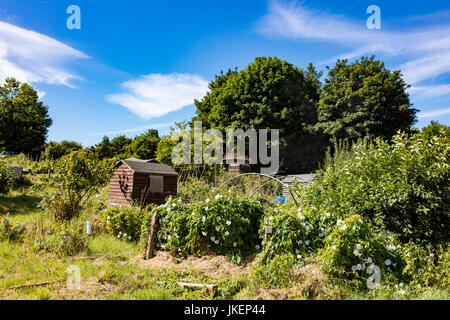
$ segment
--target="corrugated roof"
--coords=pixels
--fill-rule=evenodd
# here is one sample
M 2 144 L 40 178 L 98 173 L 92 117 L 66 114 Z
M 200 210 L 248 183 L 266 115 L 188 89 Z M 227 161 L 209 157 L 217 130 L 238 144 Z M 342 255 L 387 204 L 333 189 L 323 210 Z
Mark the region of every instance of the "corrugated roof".
M 122 160 L 117 163 L 123 162 L 133 171 L 137 173 L 150 174 L 173 175 L 178 175 L 178 173 L 168 165 L 160 163 L 153 159 L 144 160 L 133 158 L 127 158 L 129 159 Z

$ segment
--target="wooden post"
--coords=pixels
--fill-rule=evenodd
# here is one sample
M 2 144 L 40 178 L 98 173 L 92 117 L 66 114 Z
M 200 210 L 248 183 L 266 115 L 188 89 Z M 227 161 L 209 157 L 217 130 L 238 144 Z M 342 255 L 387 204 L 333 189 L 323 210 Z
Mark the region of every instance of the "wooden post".
M 48 169 L 48 179 L 52 178 L 51 177 L 51 171 L 52 170 Z
M 273 227 L 271 226 L 264 226 L 264 230 L 265 232 L 264 236 L 264 240 L 266 243 L 268 239 L 268 235 L 271 234 L 272 234 L 273 230 Z
M 156 213 L 155 213 L 152 218 L 149 234 L 147 246 L 145 254 L 145 260 L 147 260 L 153 257 L 154 255 L 154 251 L 156 244 L 156 234 L 158 226 L 158 222 Z

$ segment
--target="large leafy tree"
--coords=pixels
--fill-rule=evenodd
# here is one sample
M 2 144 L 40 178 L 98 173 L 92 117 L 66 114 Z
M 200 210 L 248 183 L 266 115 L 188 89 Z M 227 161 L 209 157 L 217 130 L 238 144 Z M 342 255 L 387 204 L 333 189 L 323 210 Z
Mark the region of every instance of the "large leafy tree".
M 282 166 L 287 171 L 300 171 L 309 170 L 315 167 L 323 155 L 321 137 L 310 133 L 306 128 L 316 122 L 316 104 L 319 99 L 320 89 L 319 75 L 311 64 L 306 71 L 276 57 L 258 57 L 242 71 L 230 71 L 217 77 L 209 86 L 209 92 L 200 101 L 196 100 L 197 116 L 193 119 L 203 121 L 204 125 L 223 130 L 229 128 L 280 129 Z
M 47 136 L 48 130 L 52 123 L 52 121 L 48 114 L 48 107 L 38 100 L 38 94 L 31 86 L 25 83 L 21 83 L 13 78 L 7 78 L 4 84 L 0 88 L 0 147 L 8 151 L 14 152 L 33 153 L 40 151 L 43 147 Z
M 409 131 L 415 120 L 417 110 L 413 108 L 406 91 L 409 87 L 402 78 L 401 72 L 388 70 L 382 61 L 377 61 L 373 56 L 369 58 L 363 57 L 350 65 L 346 60 L 338 60 L 335 66 L 329 70 L 328 76 L 324 83 L 318 108 L 319 122 L 315 127 L 335 139 L 354 141 L 360 138 L 366 137 L 370 138 L 381 137 L 389 140 L 398 130 Z
M 55 160 L 60 158 L 63 156 L 70 154 L 72 152 L 81 150 L 83 147 L 78 142 L 64 140 L 59 143 L 57 142 L 53 142 L 53 141 L 48 144 L 45 149 L 45 156 L 51 159 Z
M 156 158 L 156 152 L 160 139 L 158 133 L 158 131 L 154 129 L 150 129 L 144 134 L 137 137 L 127 146 L 127 150 L 131 155 L 140 159 L 152 159 Z

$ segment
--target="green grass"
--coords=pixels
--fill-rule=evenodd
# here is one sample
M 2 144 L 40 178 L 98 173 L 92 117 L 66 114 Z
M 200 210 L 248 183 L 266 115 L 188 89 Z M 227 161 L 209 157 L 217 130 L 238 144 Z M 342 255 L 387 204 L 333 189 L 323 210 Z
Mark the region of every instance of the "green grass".
M 137 244 L 133 242 L 129 242 L 120 240 L 113 236 L 108 234 L 100 234 L 89 239 L 89 251 L 94 255 L 104 256 L 112 258 L 123 259 L 129 259 L 134 257 L 141 253 Z

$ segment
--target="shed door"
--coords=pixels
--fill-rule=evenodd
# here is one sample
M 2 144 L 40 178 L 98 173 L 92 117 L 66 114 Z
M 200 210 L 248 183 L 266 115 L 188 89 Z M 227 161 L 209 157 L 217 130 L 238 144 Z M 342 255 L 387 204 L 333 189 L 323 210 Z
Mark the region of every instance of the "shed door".
M 163 176 L 149 175 L 150 183 L 150 192 L 153 193 L 163 193 Z

